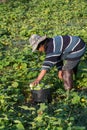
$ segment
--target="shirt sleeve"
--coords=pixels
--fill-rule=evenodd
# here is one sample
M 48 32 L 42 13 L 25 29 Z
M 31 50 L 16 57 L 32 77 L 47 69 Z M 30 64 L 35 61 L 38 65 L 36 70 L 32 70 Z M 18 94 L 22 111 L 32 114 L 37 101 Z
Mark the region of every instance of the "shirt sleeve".
M 61 57 L 60 59 L 60 54 L 56 54 L 52 53 L 53 54 L 48 54 L 46 57 L 44 62 L 43 63 L 41 71 L 42 70 L 48 70 L 55 65 L 56 65 L 59 70 L 62 66 Z M 60 68 L 60 66 L 61 66 L 61 67 Z
M 63 62 L 61 59 L 59 62 L 57 62 L 56 66 L 58 70 L 62 70 Z

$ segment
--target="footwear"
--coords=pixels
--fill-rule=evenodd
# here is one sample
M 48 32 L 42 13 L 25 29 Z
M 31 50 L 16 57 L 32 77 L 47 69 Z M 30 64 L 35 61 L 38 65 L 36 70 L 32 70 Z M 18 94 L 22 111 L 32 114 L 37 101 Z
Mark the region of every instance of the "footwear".
M 71 90 L 73 87 L 73 71 L 71 70 L 63 70 L 63 78 L 64 86 L 65 90 Z

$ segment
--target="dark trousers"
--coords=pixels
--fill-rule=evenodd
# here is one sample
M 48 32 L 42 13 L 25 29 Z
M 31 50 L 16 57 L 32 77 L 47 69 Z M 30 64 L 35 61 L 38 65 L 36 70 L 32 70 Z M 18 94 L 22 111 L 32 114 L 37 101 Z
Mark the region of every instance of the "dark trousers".
M 71 70 L 63 70 L 63 78 L 64 86 L 65 90 L 70 90 L 74 87 L 73 82 L 73 74 L 74 74 L 76 78 L 78 67 L 78 65 L 76 66 Z

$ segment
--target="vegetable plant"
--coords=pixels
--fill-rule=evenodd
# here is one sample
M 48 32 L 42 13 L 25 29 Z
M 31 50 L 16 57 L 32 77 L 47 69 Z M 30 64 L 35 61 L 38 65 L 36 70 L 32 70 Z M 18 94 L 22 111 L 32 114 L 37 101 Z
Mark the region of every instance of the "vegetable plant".
M 41 66 L 46 55 L 42 55 L 36 52 L 32 54 L 31 48 L 29 44 L 29 37 L 33 34 L 47 35 L 48 37 L 52 37 L 56 35 L 76 35 L 82 37 L 87 44 L 87 0 L 72 0 L 74 1 L 68 0 L 46 0 L 42 1 L 36 0 L 17 0 L 13 1 L 9 0 L 5 3 L 0 3 L 0 130 L 52 130 L 87 130 L 87 49 L 79 65 L 77 77 L 74 83 L 74 87 L 69 93 L 64 90 L 63 82 L 58 79 L 57 73 L 57 69 L 54 67 L 49 71 L 40 84 L 40 88 L 48 87 L 49 84 L 53 88 L 52 98 L 52 103 L 42 103 L 34 104 L 32 101 L 31 90 L 29 85 L 38 75 L 40 71 Z

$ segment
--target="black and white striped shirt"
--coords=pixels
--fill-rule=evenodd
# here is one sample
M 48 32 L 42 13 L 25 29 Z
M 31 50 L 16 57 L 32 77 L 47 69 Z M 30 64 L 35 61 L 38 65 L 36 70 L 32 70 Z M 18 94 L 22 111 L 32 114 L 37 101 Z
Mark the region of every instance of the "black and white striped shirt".
M 46 57 L 42 67 L 42 71 L 43 69 L 45 70 L 49 70 L 52 66 L 56 65 L 59 71 L 60 69 L 61 71 L 63 64 L 63 60 L 76 60 L 80 59 L 80 57 L 84 54 L 86 46 L 86 45 L 82 39 L 77 36 L 72 36 L 66 35 L 68 36 L 57 36 L 53 38 L 51 38 L 49 42 L 47 44 L 47 49 L 45 50 L 46 54 Z

